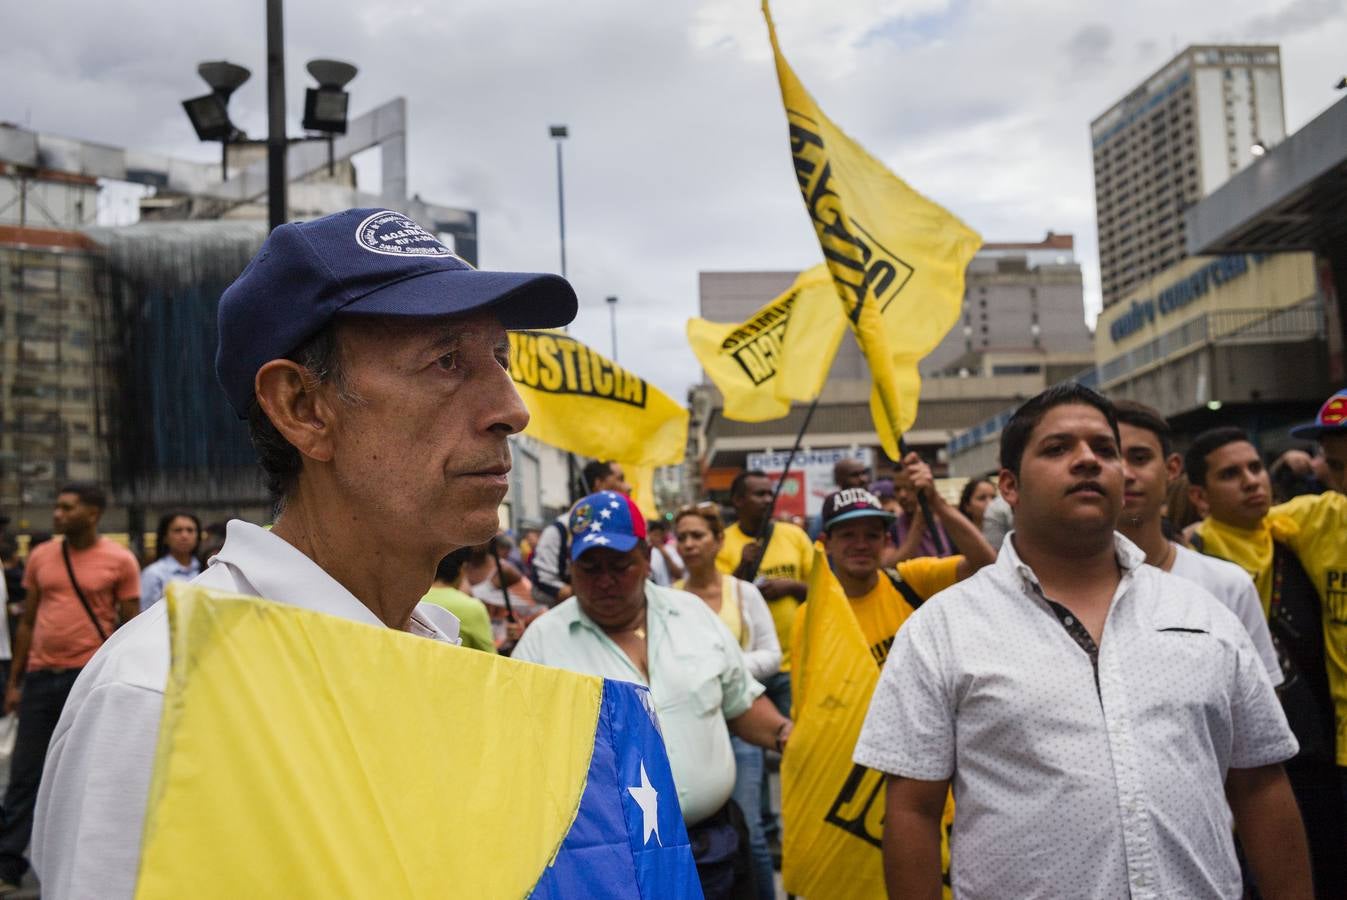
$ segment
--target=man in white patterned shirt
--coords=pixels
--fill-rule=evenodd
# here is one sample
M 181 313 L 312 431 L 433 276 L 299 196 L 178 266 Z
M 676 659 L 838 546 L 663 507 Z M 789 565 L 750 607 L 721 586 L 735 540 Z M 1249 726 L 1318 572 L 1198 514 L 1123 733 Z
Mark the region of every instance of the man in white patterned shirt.
M 1206 592 L 1148 565 L 1139 549 L 1113 530 L 1122 506 L 1123 472 L 1116 419 L 1109 401 L 1085 387 L 1071 385 L 1052 388 L 1021 406 L 1002 434 L 1000 489 L 1015 511 L 1015 529 L 996 563 L 924 604 L 897 635 L 855 751 L 855 762 L 889 773 L 884 839 L 886 877 L 891 897 L 940 897 L 939 827 L 946 791 L 953 784 L 956 809 L 951 842 L 952 889 L 959 898 L 1239 898 L 1243 891 L 1230 828 L 1236 825 L 1264 898 L 1311 897 L 1305 834 L 1281 764 L 1298 749 L 1261 661 L 1240 621 Z

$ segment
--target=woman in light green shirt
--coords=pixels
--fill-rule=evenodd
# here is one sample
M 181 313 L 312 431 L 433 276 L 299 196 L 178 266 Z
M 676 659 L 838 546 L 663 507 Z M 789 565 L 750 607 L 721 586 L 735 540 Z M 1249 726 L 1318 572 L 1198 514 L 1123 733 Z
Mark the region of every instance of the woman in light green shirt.
M 485 606 L 480 600 L 461 591 L 458 587 L 463 562 L 466 557 L 466 550 L 459 550 L 446 556 L 438 566 L 434 583 L 422 600 L 446 609 L 457 617 L 460 623 L 461 646 L 496 654 L 489 615 Z

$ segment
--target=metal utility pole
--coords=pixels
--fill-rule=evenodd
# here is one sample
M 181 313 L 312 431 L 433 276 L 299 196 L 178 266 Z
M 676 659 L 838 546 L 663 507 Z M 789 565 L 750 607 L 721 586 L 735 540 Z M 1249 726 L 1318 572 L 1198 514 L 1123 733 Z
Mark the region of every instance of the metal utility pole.
M 563 278 L 567 277 L 565 229 L 564 183 L 562 142 L 568 137 L 568 127 L 564 125 L 554 125 L 549 128 L 550 135 L 556 142 L 557 182 L 560 248 L 560 273 Z
M 268 195 L 269 229 L 273 230 L 288 220 L 286 153 L 287 149 L 284 63 L 283 0 L 266 0 L 267 48 L 268 136 Z
M 610 310 L 611 346 L 612 361 L 617 362 L 618 358 L 616 312 L 618 297 L 614 296 L 607 296 L 606 301 Z

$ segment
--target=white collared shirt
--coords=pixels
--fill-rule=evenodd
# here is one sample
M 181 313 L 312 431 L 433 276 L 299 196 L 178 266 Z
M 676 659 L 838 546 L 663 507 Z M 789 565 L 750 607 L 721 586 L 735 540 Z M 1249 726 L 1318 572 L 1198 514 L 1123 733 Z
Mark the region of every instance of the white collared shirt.
M 71 691 L 50 744 L 38 797 L 32 839 L 32 859 L 46 897 L 132 898 L 140 860 L 141 837 L 170 660 L 166 604 L 156 604 L 116 631 L 86 666 Z M 257 526 L 236 520 L 229 522 L 225 544 L 194 583 L 223 591 L 265 597 L 309 610 L 382 627 L 372 612 L 309 558 L 282 539 Z M 423 602 L 414 609 L 410 632 L 437 640 L 458 643 L 458 622 L 449 611 Z
M 1231 836 L 1232 817 L 1223 793 L 1227 771 L 1281 762 L 1298 750 L 1258 654 L 1240 621 L 1208 593 L 1156 568 L 1143 565 L 1144 553 L 1120 535 L 1114 536 L 1121 574 L 1098 648 L 1098 671 L 1071 632 L 1073 618 L 1053 611 L 1036 578 L 1007 538 L 996 563 L 926 602 L 899 631 L 873 698 L 854 757 L 857 763 L 890 773 L 927 781 L 952 779 L 956 808 L 951 845 L 953 891 L 961 898 L 1241 897 L 1241 879 Z

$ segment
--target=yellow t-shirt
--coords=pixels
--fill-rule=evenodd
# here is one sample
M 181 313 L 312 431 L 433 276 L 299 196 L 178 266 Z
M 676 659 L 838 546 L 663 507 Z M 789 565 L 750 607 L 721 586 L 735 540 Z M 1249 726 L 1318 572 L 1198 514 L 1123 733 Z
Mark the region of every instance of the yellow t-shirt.
M 1286 515 L 1299 525 L 1298 532 L 1285 540 L 1314 584 L 1321 601 L 1325 644 L 1325 667 L 1336 712 L 1336 761 L 1339 766 L 1347 766 L 1347 495 L 1330 492 L 1320 495 L 1304 495 L 1272 508 L 1269 515 Z
M 850 605 L 875 662 L 882 666 L 899 629 L 914 610 L 885 573 L 880 571 L 875 587 L 863 596 L 849 599 Z M 963 556 L 944 557 L 921 557 L 899 562 L 896 568 L 901 579 L 913 588 L 916 594 L 924 600 L 953 585 L 957 580 L 957 567 Z M 799 616 L 796 623 L 797 629 L 802 627 L 803 617 Z
M 803 530 L 789 523 L 777 522 L 758 571 L 758 579 L 784 578 L 808 583 L 814 554 L 813 544 Z M 781 671 L 790 671 L 790 641 L 796 610 L 804 598 L 790 595 L 767 601 L 782 650 Z M 725 530 L 723 544 L 716 560 L 716 566 L 721 572 L 731 574 L 738 567 L 744 547 L 753 541 L 736 523 Z
M 744 623 L 739 597 L 738 578 L 721 573 L 721 603 L 716 615 L 727 627 L 742 649 L 747 649 L 748 633 Z M 688 590 L 684 579 L 679 579 L 673 582 L 673 588 L 680 590 Z

